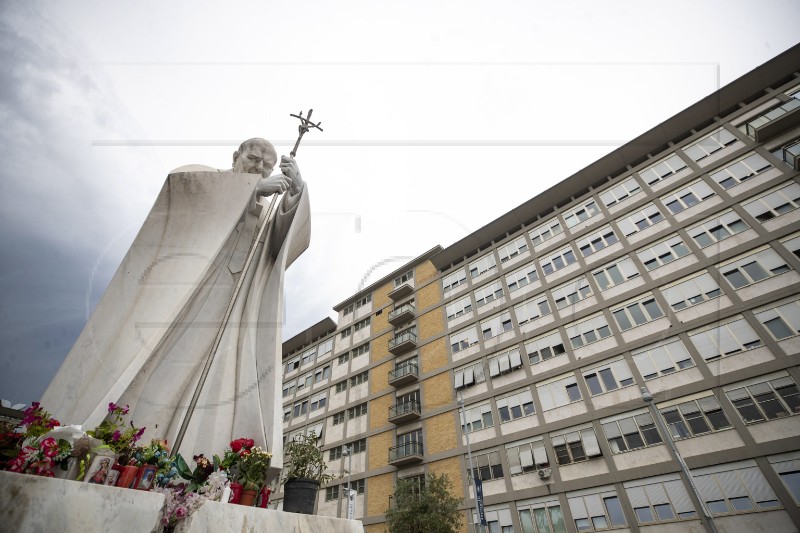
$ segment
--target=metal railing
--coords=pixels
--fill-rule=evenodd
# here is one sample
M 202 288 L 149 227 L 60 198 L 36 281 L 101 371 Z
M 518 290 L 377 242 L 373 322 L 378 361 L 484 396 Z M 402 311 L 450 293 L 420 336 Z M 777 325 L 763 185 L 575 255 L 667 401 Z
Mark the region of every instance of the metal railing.
M 400 307 L 393 310 L 388 314 L 388 319 L 391 320 L 402 314 L 406 312 L 410 312 L 413 314 L 415 311 L 415 305 L 408 303 L 410 304 L 405 304 Z
M 405 444 L 396 446 L 389 449 L 389 461 L 390 463 L 398 460 L 410 457 L 423 455 L 423 450 L 422 443 L 418 442 L 410 442 Z
M 405 402 L 396 404 L 390 407 L 389 408 L 389 419 L 406 414 L 412 413 L 421 414 L 421 408 L 419 402 L 415 400 L 410 400 Z
M 409 375 L 419 376 L 418 365 L 415 363 L 408 363 L 397 366 L 394 370 L 390 370 L 388 378 L 389 382 L 396 380 Z
M 389 347 L 390 349 L 395 347 L 406 342 L 412 342 L 416 345 L 417 339 L 416 333 L 411 332 L 405 332 L 389 340 Z

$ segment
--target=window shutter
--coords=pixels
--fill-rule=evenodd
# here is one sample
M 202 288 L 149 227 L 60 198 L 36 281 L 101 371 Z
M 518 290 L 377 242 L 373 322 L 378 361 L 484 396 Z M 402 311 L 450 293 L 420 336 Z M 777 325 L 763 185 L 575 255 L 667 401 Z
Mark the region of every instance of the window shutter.
M 676 513 L 683 513 L 690 512 L 695 510 L 685 487 L 680 480 L 676 480 L 672 481 L 664 482 L 664 486 L 673 504 Z
M 522 362 L 520 353 L 518 349 L 513 351 L 509 354 L 511 366 L 514 368 L 517 368 L 522 366 Z
M 665 490 L 661 483 L 652 484 L 644 486 L 645 491 L 650 500 L 651 504 L 656 505 L 660 504 L 669 503 L 669 499 Z
M 580 432 L 585 452 L 588 457 L 594 457 L 602 455 L 600 448 L 593 429 L 587 429 Z
M 472 385 L 474 382 L 474 372 L 472 367 L 471 367 L 464 370 L 464 384 L 465 386 Z
M 645 507 L 649 507 L 649 503 L 645 494 L 644 487 L 632 487 L 625 489 L 630 501 L 632 507 L 635 508 Z
M 603 516 L 605 515 L 604 508 L 599 494 L 592 494 L 584 497 L 585 504 L 590 517 Z
M 751 467 L 738 470 L 741 478 L 747 488 L 756 500 L 756 502 L 760 502 L 778 499 L 773 490 L 772 490 L 763 474 L 758 467 Z
M 511 513 L 509 509 L 498 509 L 498 514 L 500 526 L 512 526 L 512 520 Z
M 636 365 L 640 372 L 644 376 L 649 376 L 657 373 L 656 369 L 647 353 L 635 355 L 634 354 L 633 358 Z
M 455 374 L 455 388 L 458 389 L 463 387 L 464 385 L 464 375 L 465 371 L 457 371 Z
M 490 372 L 490 376 L 493 377 L 498 376 L 500 373 L 500 368 L 498 360 L 498 356 L 494 358 L 490 359 L 489 364 Z
M 572 515 L 574 519 L 583 519 L 589 517 L 587 510 L 582 497 L 576 497 L 572 498 L 568 498 L 568 502 L 570 509 Z
M 510 365 L 509 358 L 507 354 L 503 354 L 497 358 L 499 361 L 500 372 L 502 373 L 506 373 L 510 371 Z
M 713 474 L 707 474 L 709 475 L 695 476 L 694 481 L 700 494 L 705 502 L 716 500 L 723 499 L 723 494 L 716 482 Z
M 529 447 L 525 446 L 520 448 L 519 456 L 520 458 L 520 463 L 522 467 L 530 467 L 534 465 L 534 461 L 533 456 Z
M 537 465 L 549 464 L 549 460 L 548 460 L 545 447 L 543 446 L 538 446 L 534 447 L 533 451 L 535 464 Z

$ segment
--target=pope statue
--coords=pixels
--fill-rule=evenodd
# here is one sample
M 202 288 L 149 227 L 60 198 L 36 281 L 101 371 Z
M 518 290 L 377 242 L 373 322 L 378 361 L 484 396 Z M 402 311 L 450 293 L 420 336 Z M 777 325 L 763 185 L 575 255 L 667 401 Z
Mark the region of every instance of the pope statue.
M 82 424 L 84 429 L 92 429 L 104 419 L 110 402 L 130 406 L 129 420 L 147 428 L 144 439 L 159 438 L 174 444 L 213 346 L 217 347 L 179 451 L 184 455 L 221 453 L 232 439 L 244 437 L 273 452 L 273 472 L 282 467 L 281 350 L 281 326 L 283 318 L 283 281 L 285 269 L 309 246 L 310 234 L 308 193 L 294 159 L 282 156 L 279 175 L 269 176 L 278 159 L 274 147 L 262 138 L 245 141 L 233 155 L 233 169 L 225 172 L 195 164 L 174 170 L 168 177 L 152 209 L 87 324 L 41 400 L 63 423 Z M 283 195 L 270 209 L 271 195 Z

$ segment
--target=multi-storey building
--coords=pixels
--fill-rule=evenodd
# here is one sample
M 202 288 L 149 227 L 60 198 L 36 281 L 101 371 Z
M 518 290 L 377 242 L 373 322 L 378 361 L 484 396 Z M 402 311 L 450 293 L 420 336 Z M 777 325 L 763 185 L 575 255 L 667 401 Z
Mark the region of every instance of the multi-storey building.
M 628 531 L 703 531 L 702 505 L 707 507 L 722 531 L 795 531 L 800 524 L 800 173 L 800 46 L 795 47 L 447 248 L 436 247 L 334 307 L 339 321 L 326 319 L 284 344 L 284 438 L 315 429 L 334 473 L 350 468 L 353 487 L 357 490 L 356 515 L 369 531 L 381 531 L 396 479 L 447 472 L 464 504 L 465 530 L 478 530 L 472 476 L 481 479 L 488 532 Z M 318 513 L 343 516 L 346 477 L 319 490 Z M 667 442 L 670 438 L 690 471 L 695 491 Z M 654 397 L 650 408 L 643 387 Z

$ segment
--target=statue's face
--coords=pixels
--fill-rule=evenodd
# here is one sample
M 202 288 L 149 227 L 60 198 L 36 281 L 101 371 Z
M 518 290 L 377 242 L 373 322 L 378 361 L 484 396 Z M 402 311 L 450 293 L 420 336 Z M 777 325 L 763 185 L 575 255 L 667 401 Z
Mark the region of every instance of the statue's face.
M 242 151 L 242 153 L 236 152 L 234 155 L 234 164 L 233 168 L 234 172 L 259 174 L 265 177 L 269 176 L 276 162 L 274 154 L 266 144 L 254 142 L 247 145 Z

